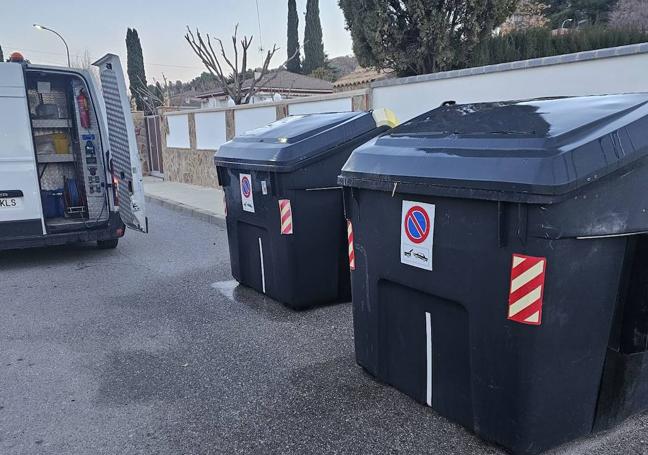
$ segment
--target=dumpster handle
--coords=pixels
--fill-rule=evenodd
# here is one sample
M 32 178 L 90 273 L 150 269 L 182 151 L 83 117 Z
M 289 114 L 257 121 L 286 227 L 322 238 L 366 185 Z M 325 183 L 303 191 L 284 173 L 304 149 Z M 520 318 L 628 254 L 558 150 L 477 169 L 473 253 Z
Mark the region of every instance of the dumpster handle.
M 526 245 L 527 239 L 527 230 L 528 214 L 526 205 L 518 203 L 518 217 L 517 236 L 520 241 L 522 245 Z
M 499 248 L 507 247 L 507 243 L 506 220 L 504 202 L 498 201 L 497 209 L 498 211 L 498 244 Z
M 357 207 L 357 211 L 356 209 L 358 221 L 362 220 L 361 219 L 361 214 L 357 198 L 356 189 L 355 187 L 351 187 L 351 196 L 353 200 L 354 204 L 354 207 Z
M 391 194 L 392 198 L 393 198 L 397 189 L 398 182 L 394 182 L 394 186 L 392 192 L 392 196 Z

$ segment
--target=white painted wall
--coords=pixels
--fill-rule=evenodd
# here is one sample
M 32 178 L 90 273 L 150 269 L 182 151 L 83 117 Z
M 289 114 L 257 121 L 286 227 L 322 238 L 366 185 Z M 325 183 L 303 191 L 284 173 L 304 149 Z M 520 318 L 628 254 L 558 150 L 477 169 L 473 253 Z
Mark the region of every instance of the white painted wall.
M 289 104 L 288 109 L 289 115 L 298 115 L 314 113 L 337 112 L 343 112 L 352 111 L 352 98 L 338 98 L 340 99 L 335 99 L 311 102 Z
M 195 113 L 196 136 L 197 148 L 203 150 L 217 150 L 221 145 L 227 141 L 226 136 L 226 116 L 224 111 Z
M 585 61 L 459 77 L 384 87 L 373 88 L 373 108 L 390 108 L 402 122 L 439 106 L 443 101 L 454 100 L 459 103 L 522 99 L 548 96 L 587 95 L 648 91 L 648 54 L 644 53 Z
M 264 107 L 245 109 L 239 109 L 235 111 L 235 134 L 240 135 L 246 132 L 259 127 L 264 126 L 276 120 L 276 109 L 275 105 L 270 107 Z
M 190 148 L 189 128 L 188 119 L 188 115 L 171 115 L 167 117 L 169 132 L 166 138 L 166 143 L 167 147 L 178 148 Z

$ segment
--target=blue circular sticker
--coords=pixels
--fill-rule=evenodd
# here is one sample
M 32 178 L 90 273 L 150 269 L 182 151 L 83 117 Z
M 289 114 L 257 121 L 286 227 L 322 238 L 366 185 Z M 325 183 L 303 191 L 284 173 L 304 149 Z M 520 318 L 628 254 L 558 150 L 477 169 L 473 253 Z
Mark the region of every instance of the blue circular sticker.
M 410 208 L 405 217 L 405 232 L 410 241 L 416 244 L 420 244 L 426 240 L 430 232 L 430 227 L 431 225 L 429 217 L 425 209 L 419 206 L 414 206 Z
M 251 185 L 249 180 L 247 176 L 243 176 L 241 183 L 241 186 L 242 192 L 245 198 L 249 198 L 251 194 Z

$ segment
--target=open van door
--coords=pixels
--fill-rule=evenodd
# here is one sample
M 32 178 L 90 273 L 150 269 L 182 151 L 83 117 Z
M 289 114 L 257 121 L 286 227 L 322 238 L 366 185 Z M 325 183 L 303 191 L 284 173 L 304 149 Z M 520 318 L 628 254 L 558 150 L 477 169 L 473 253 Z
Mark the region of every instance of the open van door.
M 41 197 L 31 129 L 30 117 L 22 66 L 18 63 L 0 63 L 0 238 L 45 234 L 42 212 Z
M 119 57 L 113 54 L 107 54 L 92 65 L 99 67 L 100 77 L 105 108 L 105 112 L 108 128 L 109 156 L 112 166 L 112 171 L 118 182 L 119 208 L 120 216 L 127 227 L 143 232 L 148 232 L 148 224 L 145 212 L 145 198 L 142 180 L 142 173 L 127 89 Z

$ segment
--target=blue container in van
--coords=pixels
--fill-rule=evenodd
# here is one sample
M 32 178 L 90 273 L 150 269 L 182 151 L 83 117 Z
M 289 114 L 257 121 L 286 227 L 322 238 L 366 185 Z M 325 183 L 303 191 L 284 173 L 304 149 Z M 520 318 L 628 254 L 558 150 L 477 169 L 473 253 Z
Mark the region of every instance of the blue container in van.
M 43 190 L 41 191 L 43 206 L 43 212 L 45 219 L 49 218 L 64 217 L 64 206 L 63 189 L 57 189 L 55 190 Z

